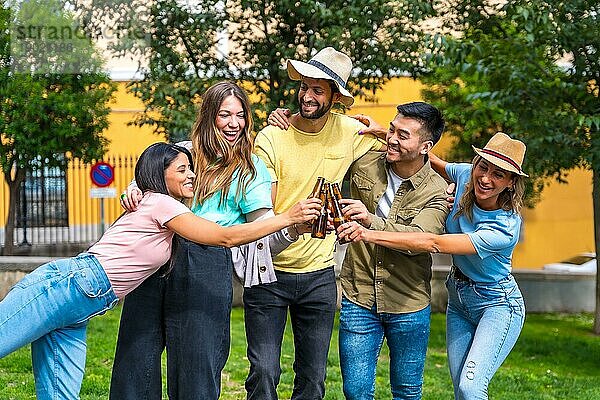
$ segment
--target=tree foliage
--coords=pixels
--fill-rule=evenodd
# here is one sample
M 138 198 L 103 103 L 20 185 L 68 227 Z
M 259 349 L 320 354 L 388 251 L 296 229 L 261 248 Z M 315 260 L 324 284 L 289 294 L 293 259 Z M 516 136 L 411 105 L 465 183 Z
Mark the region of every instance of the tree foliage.
M 254 95 L 251 99 L 259 125 L 265 119 L 266 111 L 282 106 L 294 106 L 292 95 L 297 85 L 288 79 L 285 67 L 286 59 L 308 60 L 319 49 L 330 45 L 350 56 L 355 66 L 350 91 L 371 100 L 374 92 L 392 76 L 407 72 L 413 74 L 423 67 L 419 57 L 422 45 L 419 24 L 435 13 L 430 3 L 415 0 L 391 2 L 381 0 L 365 2 L 346 0 L 319 2 L 303 0 L 254 1 L 244 0 L 217 1 L 212 0 L 190 3 L 175 0 L 137 1 L 105 1 L 94 2 L 92 9 L 83 2 L 77 6 L 86 21 L 99 25 L 108 14 L 127 32 L 115 46 L 118 51 L 129 51 L 143 56 L 148 65 L 143 70 L 143 80 L 132 84 L 131 89 L 145 103 L 145 111 L 134 120 L 137 125 L 150 124 L 159 133 L 163 133 L 174 140 L 187 137 L 194 119 L 195 105 L 206 88 L 216 80 L 229 79 L 241 83 Z M 131 40 L 134 31 L 145 33 L 145 40 Z M 133 13 L 141 24 L 132 27 Z
M 600 80 L 600 27 L 597 2 L 578 0 L 566 2 L 532 1 L 519 0 L 510 2 L 478 1 L 451 2 L 442 22 L 459 35 L 433 37 L 439 49 L 432 56 L 433 70 L 422 78 L 429 86 L 425 97 L 443 106 L 449 126 L 449 132 L 458 139 L 454 152 L 455 158 L 466 159 L 472 155 L 471 145 L 483 145 L 496 131 L 501 130 L 526 141 L 528 148 L 526 169 L 533 177 L 552 177 L 562 182 L 571 168 L 580 166 L 590 168 L 600 162 L 600 143 L 595 136 L 600 127 L 600 103 L 598 97 L 598 84 Z
M 72 27 L 73 18 L 66 13 L 59 2 L 30 0 L 22 7 L 1 5 L 0 11 L 0 166 L 9 187 L 9 209 L 5 230 L 4 252 L 9 255 L 13 248 L 13 234 L 18 197 L 18 191 L 28 172 L 37 168 L 42 164 L 46 166 L 63 166 L 71 157 L 78 157 L 88 161 L 102 157 L 108 142 L 100 133 L 108 126 L 109 102 L 114 88 L 107 75 L 100 72 L 98 61 L 89 42 L 74 41 L 67 47 L 57 48 L 65 44 L 63 40 L 50 40 L 48 27 Z M 19 27 L 25 27 L 24 32 L 34 32 L 17 38 Z M 76 68 L 81 73 L 64 73 L 70 67 Z M 29 48 L 25 42 L 36 45 Z M 26 71 L 20 68 L 27 65 Z
M 481 146 L 499 129 L 526 142 L 527 152 L 524 169 L 531 175 L 535 184 L 533 194 L 540 193 L 548 177 L 564 183 L 571 169 L 579 166 L 594 171 L 594 201 L 596 236 L 596 253 L 600 254 L 600 103 L 599 95 L 600 73 L 600 5 L 598 1 L 586 0 L 550 1 L 516 0 L 505 2 L 474 0 L 449 1 L 441 12 L 442 27 L 453 34 L 432 36 L 435 50 L 430 53 L 431 71 L 421 78 L 429 85 L 424 96 L 444 109 L 450 133 L 456 140 L 452 158 L 463 160 L 472 157 L 471 145 Z M 595 331 L 600 334 L 600 296 L 597 296 L 597 311 Z

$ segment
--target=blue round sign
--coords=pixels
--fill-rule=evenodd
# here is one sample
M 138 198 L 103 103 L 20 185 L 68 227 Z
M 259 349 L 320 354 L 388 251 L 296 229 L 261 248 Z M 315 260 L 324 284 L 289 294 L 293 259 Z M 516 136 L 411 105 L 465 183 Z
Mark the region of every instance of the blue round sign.
M 105 187 L 110 185 L 114 180 L 114 170 L 113 166 L 105 162 L 101 161 L 92 165 L 90 175 L 92 181 L 96 186 L 101 187 Z

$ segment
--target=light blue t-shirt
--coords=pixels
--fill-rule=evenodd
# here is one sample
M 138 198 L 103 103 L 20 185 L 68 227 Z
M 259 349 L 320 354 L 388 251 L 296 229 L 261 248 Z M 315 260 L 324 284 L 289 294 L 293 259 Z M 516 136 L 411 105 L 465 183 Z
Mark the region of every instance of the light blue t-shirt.
M 476 282 L 489 283 L 496 282 L 508 276 L 511 270 L 512 253 L 518 241 L 522 221 L 520 215 L 510 211 L 500 210 L 486 211 L 474 205 L 472 222 L 465 215 L 455 218 L 460 200 L 465 191 L 465 187 L 471 178 L 472 165 L 464 163 L 447 163 L 445 170 L 451 180 L 456 183 L 456 194 L 454 206 L 446 221 L 446 232 L 451 233 L 464 233 L 468 235 L 478 254 L 470 255 L 453 255 L 453 262 L 463 273 Z
M 220 190 L 207 199 L 201 204 L 196 204 L 192 207 L 192 211 L 197 215 L 214 222 L 222 226 L 230 226 L 245 223 L 246 220 L 244 215 L 253 211 L 263 208 L 272 209 L 271 192 L 271 178 L 266 166 L 262 160 L 253 154 L 252 159 L 257 172 L 256 176 L 248 185 L 245 193 L 241 193 L 236 200 L 237 189 L 239 184 L 238 171 L 235 172 L 233 180 L 226 198 L 223 204 L 219 204 L 221 193 Z

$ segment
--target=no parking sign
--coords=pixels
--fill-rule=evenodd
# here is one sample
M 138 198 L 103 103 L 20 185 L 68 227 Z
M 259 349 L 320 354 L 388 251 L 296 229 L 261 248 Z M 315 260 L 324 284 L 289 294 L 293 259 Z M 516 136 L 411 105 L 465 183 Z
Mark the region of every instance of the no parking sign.
M 91 166 L 90 176 L 92 181 L 96 186 L 101 187 L 106 187 L 110 185 L 114 180 L 114 167 L 111 165 L 103 161 L 100 161 Z
M 91 166 L 90 176 L 93 184 L 97 186 L 90 189 L 90 198 L 100 198 L 100 236 L 104 233 L 105 229 L 104 212 L 104 198 L 112 198 L 116 197 L 116 188 L 107 186 L 113 183 L 115 175 L 113 166 L 103 161 L 100 161 Z

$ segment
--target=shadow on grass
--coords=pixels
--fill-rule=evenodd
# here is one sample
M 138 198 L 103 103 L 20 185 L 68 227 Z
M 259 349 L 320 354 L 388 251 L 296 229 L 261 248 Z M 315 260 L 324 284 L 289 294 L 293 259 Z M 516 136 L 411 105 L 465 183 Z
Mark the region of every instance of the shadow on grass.
M 591 329 L 593 321 L 590 314 L 571 315 L 561 314 L 532 314 L 527 316 L 524 328 L 514 349 L 490 385 L 490 394 L 494 394 L 496 398 L 517 399 L 600 399 L 600 339 L 592 334 Z

